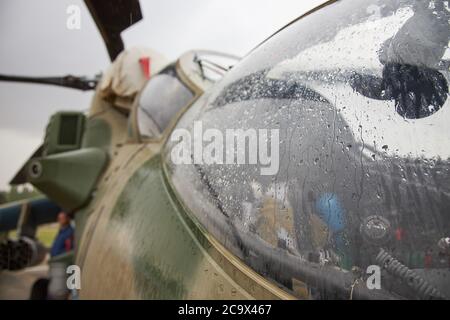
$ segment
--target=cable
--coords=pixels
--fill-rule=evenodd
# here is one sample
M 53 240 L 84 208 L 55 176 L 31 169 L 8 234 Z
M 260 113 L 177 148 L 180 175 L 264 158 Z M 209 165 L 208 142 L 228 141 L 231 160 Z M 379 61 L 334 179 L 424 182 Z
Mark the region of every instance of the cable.
M 376 262 L 385 269 L 389 273 L 405 281 L 407 285 L 413 289 L 422 299 L 445 299 L 445 297 L 435 288 L 429 283 L 421 277 L 414 271 L 410 269 L 404 265 L 383 249 L 381 248 L 376 258 Z

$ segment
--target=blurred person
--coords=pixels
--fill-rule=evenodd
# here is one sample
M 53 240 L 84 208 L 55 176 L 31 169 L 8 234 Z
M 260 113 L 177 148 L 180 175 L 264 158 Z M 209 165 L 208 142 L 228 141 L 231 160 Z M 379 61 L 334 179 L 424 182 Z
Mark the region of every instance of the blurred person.
M 67 267 L 67 263 L 53 258 L 60 256 L 73 250 L 74 244 L 74 231 L 69 214 L 61 211 L 58 215 L 57 220 L 59 224 L 59 231 L 53 243 L 50 253 L 51 259 L 49 263 L 50 268 L 49 273 L 49 279 L 50 279 L 48 288 L 47 299 L 54 300 L 63 300 L 68 298 L 69 294 L 69 290 L 66 283 L 67 279 L 66 269 Z
M 59 212 L 57 219 L 59 226 L 59 231 L 52 245 L 50 253 L 51 257 L 54 257 L 59 255 L 70 251 L 73 249 L 74 229 L 71 224 L 71 219 L 69 215 L 64 212 Z

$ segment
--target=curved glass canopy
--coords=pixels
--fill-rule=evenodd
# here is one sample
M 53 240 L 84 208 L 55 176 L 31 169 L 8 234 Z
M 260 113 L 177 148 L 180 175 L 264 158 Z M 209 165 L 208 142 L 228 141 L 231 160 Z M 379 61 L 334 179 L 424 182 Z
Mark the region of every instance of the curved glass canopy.
M 373 297 L 450 298 L 450 140 L 449 63 L 450 17 L 448 1 L 424 1 L 362 0 L 336 2 L 293 23 L 269 39 L 233 68 L 213 89 L 202 96 L 181 119 L 166 146 L 165 155 L 171 179 L 179 195 L 202 225 L 235 254 L 257 271 L 299 297 L 326 298 Z M 372 269 L 381 271 L 381 284 L 372 290 L 365 285 Z M 358 278 L 364 285 L 359 291 L 353 290 Z

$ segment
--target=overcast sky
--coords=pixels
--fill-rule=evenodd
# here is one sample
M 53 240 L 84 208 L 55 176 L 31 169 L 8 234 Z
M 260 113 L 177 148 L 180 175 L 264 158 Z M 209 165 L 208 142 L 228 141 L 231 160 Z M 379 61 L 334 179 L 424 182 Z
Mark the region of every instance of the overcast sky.
M 148 0 L 140 0 L 144 19 L 121 34 L 127 47 L 134 46 L 145 46 L 154 48 L 173 60 L 189 49 L 208 49 L 243 55 L 284 25 L 324 1 L 320 0 L 168 0 L 161 1 Z M 8 74 L 49 76 L 70 74 L 92 76 L 104 70 L 109 64 L 108 56 L 99 33 L 82 0 L 1 0 L 0 5 L 0 73 Z M 18 84 L 0 82 L 0 189 L 6 188 L 9 181 L 30 155 L 41 143 L 49 116 L 59 110 L 87 110 L 92 93 L 83 93 L 75 90 L 42 85 Z M 67 7 L 72 4 L 79 5 L 81 9 L 81 30 L 66 29 Z

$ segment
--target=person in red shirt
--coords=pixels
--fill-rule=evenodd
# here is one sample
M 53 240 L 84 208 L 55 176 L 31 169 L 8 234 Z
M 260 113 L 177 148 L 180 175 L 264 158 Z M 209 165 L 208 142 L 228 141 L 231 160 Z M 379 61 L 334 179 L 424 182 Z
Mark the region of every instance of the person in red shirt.
M 73 248 L 74 233 L 74 229 L 71 225 L 71 220 L 69 215 L 64 212 L 59 212 L 57 219 L 60 226 L 60 229 L 53 243 L 50 253 L 52 257 L 71 251 Z

